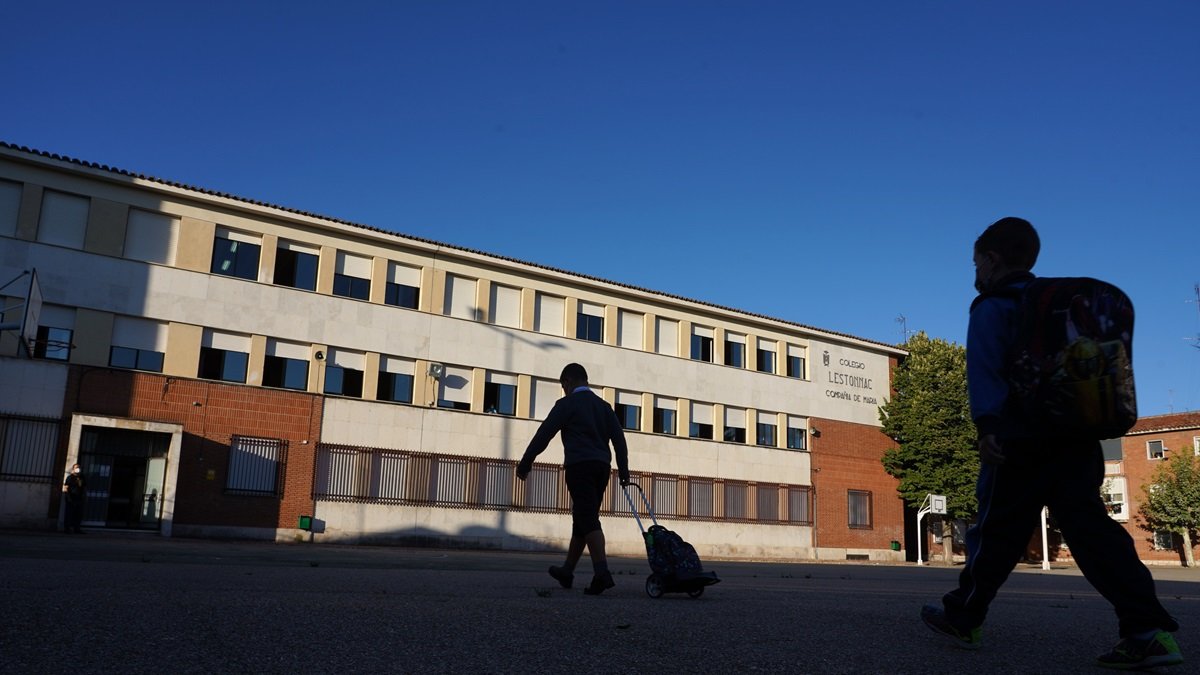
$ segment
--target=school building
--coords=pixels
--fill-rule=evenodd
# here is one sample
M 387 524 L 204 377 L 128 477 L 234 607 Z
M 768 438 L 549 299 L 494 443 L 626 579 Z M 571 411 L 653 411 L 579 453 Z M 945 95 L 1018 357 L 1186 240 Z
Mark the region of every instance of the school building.
M 628 435 L 632 472 L 664 520 L 710 558 L 903 560 L 904 507 L 879 459 L 892 442 L 881 433 L 877 409 L 890 391 L 891 370 L 904 353 L 896 347 L 832 331 L 184 185 L 0 142 L 0 382 L 0 527 L 61 528 L 61 483 L 70 465 L 81 463 L 88 490 L 83 527 L 151 530 L 166 536 L 261 538 L 265 540 L 416 544 L 534 550 L 565 547 L 570 525 L 558 441 L 541 456 L 528 482 L 515 479 L 515 462 L 561 391 L 556 380 L 563 365 L 574 360 L 588 368 L 594 389 L 613 405 Z M 614 554 L 642 555 L 641 537 L 614 479 L 602 519 Z

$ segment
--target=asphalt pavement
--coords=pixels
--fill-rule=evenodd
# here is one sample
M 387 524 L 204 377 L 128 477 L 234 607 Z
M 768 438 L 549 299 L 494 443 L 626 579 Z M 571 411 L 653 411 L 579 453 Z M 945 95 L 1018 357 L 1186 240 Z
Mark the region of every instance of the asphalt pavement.
M 644 558 L 612 560 L 617 587 L 596 597 L 581 594 L 591 572 L 586 556 L 577 572 L 575 589 L 561 589 L 545 572 L 561 558 L 550 554 L 178 539 L 131 533 L 94 531 L 85 535 L 0 530 L 0 672 L 7 673 L 610 673 L 657 672 L 900 673 L 1099 673 L 1092 659 L 1116 642 L 1116 621 L 1110 607 L 1073 568 L 1018 567 L 993 605 L 979 652 L 957 650 L 921 625 L 918 608 L 952 587 L 958 569 L 939 566 L 705 561 L 723 580 L 698 598 L 672 594 L 653 600 L 644 591 L 649 569 Z M 1200 672 L 1200 575 L 1190 569 L 1154 567 L 1160 598 L 1184 627 L 1175 635 L 1189 661 L 1171 672 Z

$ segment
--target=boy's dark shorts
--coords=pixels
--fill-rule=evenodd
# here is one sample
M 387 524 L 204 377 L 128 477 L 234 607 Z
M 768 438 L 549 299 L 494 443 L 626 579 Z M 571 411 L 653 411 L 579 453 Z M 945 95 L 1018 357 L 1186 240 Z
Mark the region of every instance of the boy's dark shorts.
M 564 466 L 566 485 L 572 501 L 572 535 L 582 537 L 593 531 L 601 530 L 599 511 L 606 493 L 611 472 L 609 463 L 596 461 L 587 461 Z

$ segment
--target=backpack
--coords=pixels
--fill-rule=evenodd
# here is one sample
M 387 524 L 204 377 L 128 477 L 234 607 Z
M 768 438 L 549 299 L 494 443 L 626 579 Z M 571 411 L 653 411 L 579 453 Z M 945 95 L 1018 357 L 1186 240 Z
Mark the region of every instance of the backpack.
M 1023 288 L 997 292 L 1018 298 L 1016 338 L 1010 351 L 1007 372 L 1011 402 L 1025 419 L 1039 434 L 1058 437 L 1117 438 L 1123 436 L 1137 420 L 1136 398 L 1132 366 L 1133 306 L 1128 296 L 1114 285 L 1096 279 L 1082 278 L 1034 278 Z
M 694 547 L 685 541 L 676 533 L 660 525 L 652 525 L 644 535 L 650 565 L 653 572 L 662 575 L 688 576 L 702 573 L 702 566 Z

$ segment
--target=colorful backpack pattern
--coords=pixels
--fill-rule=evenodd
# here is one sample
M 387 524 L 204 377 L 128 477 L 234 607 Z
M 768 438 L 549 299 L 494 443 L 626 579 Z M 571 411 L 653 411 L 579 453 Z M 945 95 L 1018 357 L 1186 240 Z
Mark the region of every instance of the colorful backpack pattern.
M 1040 433 L 1051 436 L 1080 436 L 1102 439 L 1122 437 L 1138 419 L 1132 366 L 1133 306 L 1128 296 L 1113 284 L 1090 278 L 1036 278 L 1021 291 L 1018 300 L 1018 327 L 1008 371 L 1011 401 Z
M 648 557 L 652 571 L 657 574 L 664 575 L 686 576 L 701 573 L 702 567 L 700 560 L 693 546 L 685 541 L 677 534 L 660 525 L 652 525 L 644 535 Z

